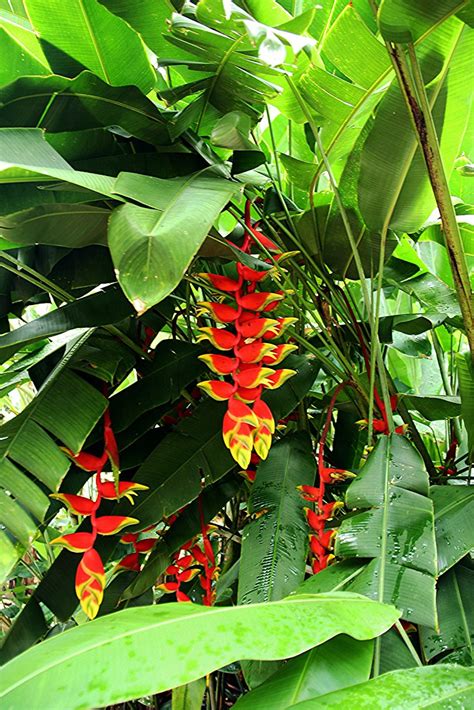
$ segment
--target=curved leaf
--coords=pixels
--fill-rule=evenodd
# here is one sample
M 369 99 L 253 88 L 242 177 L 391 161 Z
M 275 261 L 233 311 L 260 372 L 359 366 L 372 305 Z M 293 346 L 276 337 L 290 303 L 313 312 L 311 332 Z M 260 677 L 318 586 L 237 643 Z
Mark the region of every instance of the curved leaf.
M 402 231 L 414 232 L 421 227 L 436 205 L 422 155 L 418 146 L 407 109 L 398 84 L 394 83 L 381 101 L 368 137 L 361 152 L 359 184 L 359 205 L 363 218 L 370 229 L 379 230 L 386 226 Z M 471 39 L 460 21 L 453 18 L 440 27 L 420 45 L 419 58 L 435 123 L 440 139 L 441 151 L 447 172 L 452 171 L 469 119 L 471 95 L 465 89 L 465 81 L 472 52 Z
M 138 312 L 142 313 L 169 295 L 179 283 L 206 236 L 214 221 L 227 202 L 241 189 L 238 184 L 218 178 L 207 177 L 200 172 L 185 179 L 176 179 L 176 191 L 163 211 L 148 209 L 126 204 L 113 212 L 109 224 L 109 245 L 119 281 L 125 293 Z
M 349 509 L 360 509 L 364 511 L 346 517 L 341 524 L 336 539 L 335 552 L 337 556 L 352 558 L 368 558 L 372 560 L 364 570 L 349 585 L 349 590 L 367 594 L 372 598 L 393 603 L 403 611 L 403 618 L 431 626 L 436 625 L 435 590 L 436 560 L 433 505 L 428 496 L 428 477 L 419 453 L 404 437 L 394 434 L 390 436 L 381 436 L 358 476 L 350 485 L 346 494 L 346 503 Z
M 424 0 L 382 0 L 378 13 L 378 21 L 381 33 L 387 40 L 397 43 L 414 42 L 431 27 L 443 21 L 459 10 L 462 4 L 457 0 L 439 0 L 435 3 Z
M 340 635 L 320 646 L 287 662 L 284 667 L 259 686 L 240 698 L 234 706 L 235 710 L 275 710 L 284 710 L 296 703 L 368 680 L 372 664 L 373 650 L 373 643 L 358 641 L 344 635 Z
M 474 678 L 472 670 L 453 665 L 436 666 L 394 671 L 380 676 L 365 683 L 361 684 L 291 706 L 298 710 L 319 710 L 319 708 L 331 708 L 339 710 L 343 707 L 368 707 L 372 710 L 418 710 L 425 707 L 444 709 L 450 707 L 469 707 L 474 694 Z
M 248 505 L 249 514 L 257 517 L 244 528 L 240 565 L 238 595 L 239 603 L 246 604 L 280 599 L 292 592 L 304 579 L 309 531 L 303 509 L 305 505 L 297 485 L 312 485 L 315 475 L 315 466 L 309 437 L 299 432 L 285 437 L 272 446 L 267 459 L 258 466 L 256 479 L 251 492 Z
M 63 58 L 65 54 L 93 72 L 109 84 L 119 86 L 134 85 L 141 89 L 144 94 L 148 93 L 155 83 L 155 77 L 141 40 L 126 22 L 111 13 L 102 5 L 94 0 L 50 0 L 46 6 L 42 0 L 24 0 L 28 15 L 36 32 L 42 40 L 46 41 L 45 52 L 50 58 L 50 62 L 56 73 L 67 75 L 70 68 Z M 51 50 L 50 46 L 61 51 L 61 59 L 58 60 L 58 53 Z M 133 55 L 133 61 L 128 60 Z
M 398 613 L 391 607 L 380 605 L 357 595 L 334 593 L 325 595 L 296 597 L 280 602 L 232 607 L 208 607 L 177 603 L 126 610 L 94 621 L 66 632 L 31 649 L 10 662 L 3 669 L 3 703 L 9 708 L 26 706 L 33 696 L 38 707 L 49 707 L 52 703 L 74 710 L 103 706 L 161 691 L 189 682 L 240 658 L 278 659 L 299 653 L 340 633 L 350 633 L 354 638 L 368 639 L 384 631 L 397 619 Z M 205 637 L 212 638 L 212 644 L 202 643 Z
M 471 486 L 431 486 L 430 495 L 433 501 L 435 516 L 435 524 L 439 575 L 443 574 L 451 567 L 474 548 L 474 531 L 472 523 L 474 515 L 474 491 Z

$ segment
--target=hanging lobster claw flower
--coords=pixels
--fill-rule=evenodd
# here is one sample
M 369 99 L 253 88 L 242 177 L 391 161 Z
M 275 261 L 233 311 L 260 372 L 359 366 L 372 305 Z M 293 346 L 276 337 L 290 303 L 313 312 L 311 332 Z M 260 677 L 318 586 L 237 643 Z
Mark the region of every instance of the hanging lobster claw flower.
M 246 404 L 240 400 L 233 397 L 229 400 L 227 414 L 236 422 L 241 422 L 249 424 L 251 426 L 258 426 L 259 421 L 253 410 Z
M 231 397 L 234 392 L 234 386 L 229 383 L 219 380 L 209 380 L 198 383 L 198 387 L 204 390 L 210 396 L 214 399 L 220 401 L 227 401 Z
M 192 601 L 188 595 L 187 595 L 179 589 L 177 589 L 176 592 L 176 598 L 178 602 L 192 602 Z
M 278 323 L 275 319 L 263 318 L 253 318 L 253 319 L 237 323 L 236 328 L 244 339 L 251 338 L 259 338 L 266 335 L 268 332 L 272 332 L 276 336 L 278 332 L 276 329 Z
M 203 333 L 197 338 L 198 342 L 206 339 L 210 341 L 214 347 L 220 350 L 225 351 L 232 349 L 238 342 L 239 337 L 223 328 L 203 327 L 198 329 Z
M 129 554 L 125 556 L 118 562 L 113 571 L 115 573 L 123 571 L 131 571 L 140 572 L 140 567 L 139 556 L 138 552 L 134 552 Z
M 271 382 L 270 376 L 275 374 L 274 371 L 269 368 L 257 366 L 239 372 L 234 375 L 234 380 L 239 387 L 250 388 L 254 388 L 260 385 L 267 386 L 267 382 Z
M 261 424 L 258 428 L 254 430 L 254 439 L 253 446 L 255 451 L 262 460 L 266 460 L 272 441 L 272 436 L 270 430 L 265 424 Z
M 160 589 L 166 593 L 170 593 L 175 592 L 179 589 L 179 583 L 175 581 L 168 581 L 158 585 L 157 588 Z
M 102 535 L 112 535 L 118 533 L 125 527 L 139 522 L 137 519 L 125 516 L 109 515 L 111 516 L 102 516 L 95 519 L 95 528 L 97 532 Z
M 256 363 L 261 361 L 265 356 L 270 354 L 276 347 L 269 343 L 263 343 L 257 340 L 239 348 L 236 353 L 241 362 L 246 363 Z
M 317 532 L 322 532 L 325 524 L 326 520 L 325 516 L 317 513 L 309 508 L 304 508 L 308 523 L 311 528 Z
M 286 369 L 280 369 L 275 371 L 270 375 L 266 379 L 265 386 L 269 389 L 276 389 L 278 388 L 291 377 L 296 374 L 296 370 Z
M 240 472 L 238 473 L 243 476 L 249 483 L 254 483 L 256 476 L 256 470 L 254 469 L 248 468 L 250 469 L 238 471 Z
M 120 537 L 120 542 L 127 544 L 128 543 L 135 543 L 138 539 L 138 537 L 139 533 L 126 533 Z
M 333 501 L 319 506 L 320 513 L 324 515 L 328 521 L 332 519 L 336 511 L 344 507 L 344 503 L 341 501 Z
M 84 552 L 93 546 L 94 538 L 93 533 L 80 532 L 68 534 L 58 537 L 51 541 L 51 544 L 58 544 L 62 545 L 71 552 Z
M 69 456 L 78 467 L 86 471 L 91 472 L 101 471 L 107 461 L 107 454 L 106 452 L 100 457 L 84 452 L 80 452 L 76 454 L 66 447 L 61 447 L 64 452 Z
M 238 273 L 244 280 L 249 281 L 253 283 L 259 282 L 262 280 L 274 271 L 273 268 L 266 270 L 260 271 L 247 266 L 241 263 L 237 263 L 237 269 Z
M 290 326 L 299 321 L 298 319 L 293 317 L 277 317 L 277 323 L 274 329 L 264 334 L 265 339 L 274 339 L 281 336 L 286 330 Z
M 237 368 L 239 363 L 237 359 L 217 354 L 204 354 L 197 357 L 206 364 L 211 371 L 220 375 L 228 375 L 234 372 Z
M 200 569 L 196 567 L 192 568 L 189 568 L 178 572 L 176 576 L 179 583 L 185 583 L 190 581 L 196 576 L 200 573 Z
M 277 303 L 284 298 L 284 295 L 270 292 L 255 292 L 237 298 L 237 301 L 240 306 L 245 309 L 255 311 L 260 311 L 265 309 L 270 310 L 268 306 L 276 307 Z
M 329 467 L 324 467 L 319 471 L 320 479 L 325 483 L 332 483 L 335 481 L 343 481 L 349 478 L 355 478 L 356 474 L 346 470 Z
M 135 551 L 142 553 L 146 553 L 150 551 L 154 546 L 158 540 L 155 538 L 145 538 L 140 540 L 135 543 Z
M 119 459 L 119 452 L 114 432 L 113 431 L 111 423 L 110 412 L 108 408 L 104 413 L 104 438 L 105 450 L 110 461 L 113 469 L 116 474 L 116 478 L 118 481 L 118 471 L 120 466 Z
M 90 620 L 95 618 L 102 602 L 105 585 L 105 573 L 102 561 L 97 551 L 93 548 L 85 552 L 77 568 L 75 580 L 75 586 L 76 592 L 83 610 Z
M 290 353 L 298 349 L 298 346 L 294 344 L 282 344 L 274 347 L 274 349 L 264 356 L 262 360 L 263 364 L 274 365 L 280 364 Z
M 117 500 L 126 497 L 133 506 L 134 502 L 133 497 L 136 496 L 138 491 L 148 490 L 149 487 L 145 485 L 133 482 L 119 481 L 118 486 L 118 493 L 114 482 L 108 481 L 100 481 L 97 486 L 99 492 L 102 498 L 110 500 Z
M 247 388 L 239 387 L 236 392 L 236 396 L 243 401 L 247 403 L 251 403 L 257 400 L 261 396 L 263 389 L 262 385 L 254 388 Z
M 211 283 L 213 287 L 221 291 L 231 293 L 239 290 L 241 286 L 241 280 L 235 280 L 226 276 L 210 273 L 198 273 L 197 276 Z
M 252 429 L 246 424 L 240 424 L 230 439 L 228 446 L 232 456 L 242 469 L 247 469 L 249 465 L 253 446 Z
M 327 552 L 327 550 L 320 541 L 320 537 L 316 535 L 310 535 L 310 547 L 311 551 L 315 556 L 319 558 L 324 556 Z
M 49 494 L 51 498 L 59 500 L 65 503 L 68 508 L 76 515 L 89 516 L 98 506 L 98 501 L 93 501 L 83 496 L 59 493 L 57 494 Z
M 317 487 L 306 485 L 297 486 L 297 490 L 300 490 L 304 499 L 310 502 L 317 502 L 321 495 L 321 489 Z
M 275 423 L 272 412 L 267 404 L 263 400 L 259 399 L 254 404 L 253 410 L 259 421 L 267 427 L 271 433 L 275 433 Z
M 215 320 L 222 323 L 229 323 L 233 322 L 238 318 L 239 314 L 238 310 L 227 304 L 206 301 L 198 304 L 200 307 L 197 312 L 197 315 L 210 315 Z

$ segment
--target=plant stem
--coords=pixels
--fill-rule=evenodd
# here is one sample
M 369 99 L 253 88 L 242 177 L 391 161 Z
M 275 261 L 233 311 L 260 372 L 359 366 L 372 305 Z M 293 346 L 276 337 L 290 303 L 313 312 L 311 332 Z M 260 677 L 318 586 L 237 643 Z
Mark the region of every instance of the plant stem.
M 396 622 L 396 627 L 412 656 L 415 661 L 416 665 L 420 667 L 424 665 L 423 664 L 415 648 L 410 639 L 403 626 L 398 619 Z
M 446 365 L 442 348 L 437 334 L 435 329 L 433 329 L 432 334 L 433 345 L 441 377 L 445 391 L 448 396 L 453 396 L 453 392 L 447 371 L 446 370 Z M 455 435 L 459 443 L 463 440 L 458 418 L 454 418 L 453 422 Z
M 390 45 L 390 55 L 398 77 L 401 90 L 405 97 L 412 119 L 415 132 L 424 157 L 431 185 L 441 217 L 442 229 L 453 279 L 465 327 L 472 359 L 474 363 L 474 303 L 464 251 L 454 208 L 451 198 L 448 182 L 442 160 L 439 143 L 420 67 L 413 43 L 408 43 L 408 50 L 413 78 L 412 82 L 403 52 L 399 45 Z

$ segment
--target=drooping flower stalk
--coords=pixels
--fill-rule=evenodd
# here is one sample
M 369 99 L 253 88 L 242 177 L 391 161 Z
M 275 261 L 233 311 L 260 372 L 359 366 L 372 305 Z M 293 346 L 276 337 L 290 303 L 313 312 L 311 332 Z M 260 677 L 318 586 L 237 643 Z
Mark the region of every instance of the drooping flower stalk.
M 267 317 L 267 313 L 273 312 L 284 297 L 284 292 L 271 292 L 260 290 L 260 284 L 270 272 L 251 268 L 239 262 L 237 266 L 237 279 L 211 273 L 198 274 L 221 294 L 220 301 L 202 301 L 197 315 L 206 314 L 223 327 L 202 327 L 200 340 L 208 340 L 220 353 L 208 354 L 200 356 L 212 372 L 226 379 L 204 381 L 198 385 L 216 400 L 227 401 L 227 410 L 223 422 L 223 438 L 233 457 L 243 470 L 248 470 L 253 451 L 263 460 L 267 457 L 276 425 L 271 410 L 262 398 L 263 391 L 280 387 L 296 371 L 289 369 L 272 369 L 297 348 L 294 344 L 276 344 L 272 342 L 282 335 L 288 326 L 296 322 L 296 318 Z M 253 245 L 258 244 L 277 255 L 282 255 L 279 247 L 264 235 L 250 222 L 250 201 L 247 200 L 245 212 L 246 235 L 241 250 L 250 255 Z
M 324 452 L 327 436 L 331 425 L 332 415 L 337 397 L 344 387 L 348 385 L 348 381 L 338 385 L 334 392 L 329 405 L 317 452 L 318 487 L 304 485 L 299 487 L 304 499 L 315 504 L 316 510 L 309 508 L 305 508 L 307 521 L 312 531 L 310 535 L 310 549 L 313 557 L 312 570 L 315 574 L 325 568 L 335 558 L 331 551 L 335 532 L 331 529 L 326 530 L 326 523 L 332 520 L 335 512 L 344 505 L 341 501 L 324 502 L 327 485 L 339 481 L 354 477 L 353 473 L 346 470 L 326 466 L 324 460 Z
M 141 490 L 147 490 L 147 486 L 134 482 L 118 481 L 119 461 L 118 449 L 111 422 L 110 413 L 107 408 L 103 418 L 104 451 L 100 457 L 84 452 L 75 454 L 67 449 L 68 456 L 81 468 L 94 474 L 96 497 L 92 500 L 86 496 L 60 493 L 50 495 L 65 504 L 74 514 L 90 518 L 91 532 L 79 532 L 63 535 L 53 540 L 51 544 L 60 544 L 70 551 L 83 553 L 76 572 L 75 589 L 83 611 L 91 619 L 95 618 L 102 602 L 105 586 L 105 572 L 102 559 L 94 546 L 98 535 L 106 536 L 116 534 L 129 525 L 139 523 L 136 518 L 114 515 L 97 515 L 102 499 L 115 500 L 126 498 L 133 504 L 133 497 Z M 102 473 L 108 460 L 113 471 L 116 481 L 103 480 Z

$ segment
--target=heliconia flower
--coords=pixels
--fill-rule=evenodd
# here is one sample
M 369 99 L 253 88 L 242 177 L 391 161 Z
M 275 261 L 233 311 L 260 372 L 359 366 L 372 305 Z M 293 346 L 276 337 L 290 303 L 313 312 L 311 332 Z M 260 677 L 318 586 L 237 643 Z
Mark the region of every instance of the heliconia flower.
M 238 336 L 230 332 L 223 328 L 203 327 L 198 329 L 203 333 L 197 338 L 198 342 L 207 339 L 211 342 L 213 346 L 220 350 L 226 351 L 236 347 L 238 340 Z
M 271 389 L 276 389 L 278 388 L 291 377 L 296 374 L 296 370 L 286 369 L 279 369 L 268 375 L 265 379 L 265 384 L 266 388 Z
M 327 554 L 322 557 L 314 559 L 312 565 L 312 570 L 314 574 L 316 574 L 326 568 L 330 562 L 336 558 L 333 554 Z
M 284 295 L 270 292 L 261 292 L 261 291 L 243 295 L 245 296 L 237 296 L 237 303 L 243 308 L 254 311 L 260 311 L 268 308 L 269 305 L 275 308 L 279 301 L 283 299 Z
M 270 331 L 275 337 L 279 331 L 275 330 L 278 323 L 275 319 L 263 318 L 255 318 L 241 323 L 237 323 L 236 328 L 244 339 L 265 337 Z
M 254 440 L 253 445 L 256 452 L 262 460 L 266 460 L 272 441 L 272 437 L 271 432 L 265 424 L 261 424 L 258 428 L 254 430 Z
M 243 422 L 253 426 L 258 426 L 258 418 L 255 411 L 251 409 L 248 405 L 232 396 L 228 403 L 227 415 L 236 422 Z
M 158 585 L 157 588 L 160 589 L 166 593 L 170 593 L 175 592 L 177 591 L 179 587 L 179 583 L 174 581 L 169 581 Z
M 103 598 L 105 583 L 105 573 L 103 564 L 99 554 L 96 550 L 92 548 L 85 552 L 77 568 L 75 580 L 75 586 L 76 592 L 83 610 L 90 620 L 96 616 Z
M 197 357 L 207 365 L 210 370 L 217 374 L 224 375 L 229 375 L 237 369 L 239 362 L 237 359 L 217 354 L 204 354 Z
M 139 533 L 125 533 L 125 534 L 121 536 L 120 541 L 123 543 L 135 543 L 138 539 L 138 537 Z
M 272 434 L 275 430 L 275 424 L 274 420 L 273 415 L 269 407 L 263 400 L 259 399 L 254 403 L 253 411 L 260 421 L 269 429 Z
M 271 340 L 281 336 L 287 328 L 298 321 L 298 319 L 293 317 L 287 317 L 283 318 L 279 317 L 281 318 L 277 318 L 277 322 L 272 330 L 265 333 L 263 337 Z
M 319 507 L 319 511 L 326 517 L 326 520 L 332 520 L 334 513 L 338 510 L 344 507 L 343 501 L 332 501 L 334 502 L 326 503 Z
M 349 478 L 353 478 L 357 475 L 347 470 L 329 467 L 323 467 L 319 473 L 321 481 L 325 483 L 332 483 L 335 481 L 343 481 Z
M 250 463 L 250 459 L 253 445 L 253 440 L 250 427 L 245 424 L 240 425 L 240 432 L 238 435 L 234 433 L 228 444 L 229 449 L 232 456 L 242 469 L 247 469 Z
M 128 499 L 133 506 L 134 502 L 133 497 L 136 496 L 138 491 L 148 490 L 148 486 L 134 482 L 120 481 L 119 482 L 117 487 L 114 482 L 108 481 L 101 481 L 97 483 L 98 491 L 102 498 L 110 500 L 117 500 L 124 497 Z M 117 489 L 118 488 L 118 495 L 117 493 Z
M 138 552 L 134 552 L 129 554 L 125 556 L 118 562 L 113 571 L 116 573 L 122 571 L 133 571 L 137 572 L 140 571 L 140 565 L 139 556 Z
M 164 574 L 168 576 L 175 576 L 179 571 L 179 567 L 175 564 L 171 564 L 165 569 Z
M 323 545 L 320 540 L 320 537 L 316 535 L 310 535 L 310 548 L 312 553 L 318 558 L 323 556 L 327 553 L 327 549 Z
M 178 589 L 176 591 L 176 598 L 178 602 L 190 602 L 192 601 L 189 596 L 185 594 L 185 593 Z
M 140 540 L 135 543 L 135 549 L 137 552 L 144 553 L 149 552 L 153 548 L 156 543 L 156 538 L 145 538 Z
M 208 302 L 201 302 L 197 305 L 201 306 L 197 312 L 197 316 L 209 313 L 214 320 L 223 323 L 229 323 L 233 322 L 238 318 L 239 314 L 238 310 L 227 304 L 212 302 L 206 301 Z
M 78 467 L 86 471 L 95 472 L 103 469 L 108 457 L 106 452 L 100 457 L 84 452 L 79 452 L 78 454 L 74 454 L 71 450 L 65 447 L 61 447 L 64 452 L 71 458 Z
M 83 496 L 59 493 L 57 494 L 50 494 L 50 497 L 64 502 L 71 511 L 77 515 L 88 516 L 98 507 L 99 501 L 93 501 Z
M 177 580 L 179 583 L 192 581 L 191 580 L 199 574 L 200 570 L 196 567 L 197 568 L 189 568 L 178 572 L 176 575 Z
M 247 403 L 255 402 L 261 396 L 263 389 L 262 385 L 254 388 L 247 388 L 239 387 L 236 392 L 236 396 L 243 401 Z
M 306 485 L 301 485 L 296 488 L 302 492 L 302 497 L 306 500 L 312 502 L 317 502 L 321 494 L 321 489 L 317 487 Z
M 239 274 L 245 281 L 249 281 L 253 283 L 258 282 L 262 280 L 275 270 L 272 268 L 262 271 L 254 269 L 243 264 L 239 262 L 237 265 L 237 270 Z
M 209 273 L 198 273 L 197 276 L 207 281 L 212 284 L 215 288 L 221 291 L 228 292 L 234 292 L 239 290 L 241 286 L 241 280 L 235 280 L 229 277 L 217 274 Z
M 114 432 L 113 431 L 111 423 L 110 412 L 108 408 L 104 413 L 104 443 L 105 451 L 112 465 L 113 471 L 118 471 L 120 465 L 119 462 L 119 452 Z
M 59 544 L 64 546 L 64 547 L 72 552 L 84 552 L 93 546 L 94 538 L 93 533 L 79 532 L 60 536 L 51 541 L 51 544 Z
M 312 529 L 318 532 L 322 531 L 326 520 L 325 516 L 317 513 L 309 508 L 304 508 L 306 516 L 308 523 Z
M 108 516 L 102 516 L 95 519 L 95 528 L 98 533 L 102 535 L 110 535 L 118 533 L 125 527 L 140 522 L 136 519 L 131 517 L 123 516 L 110 515 Z
M 242 363 L 256 363 L 261 361 L 265 363 L 266 356 L 268 355 L 272 357 L 271 353 L 277 348 L 270 343 L 263 343 L 258 340 L 256 340 L 239 348 L 236 352 L 236 354 Z
M 234 392 L 234 386 L 229 383 L 219 380 L 209 380 L 198 383 L 198 387 L 204 390 L 210 396 L 214 399 L 220 401 L 227 401 L 231 397 Z
M 262 360 L 263 364 L 274 365 L 280 364 L 290 353 L 298 349 L 298 346 L 294 344 L 283 344 L 276 346 L 274 346 L 272 351 L 265 355 Z
M 259 385 L 267 385 L 267 382 L 272 382 L 271 377 L 277 374 L 269 368 L 257 366 L 239 372 L 234 375 L 234 380 L 238 386 L 246 388 L 253 388 Z
M 245 479 L 251 483 L 254 483 L 256 476 L 256 470 L 254 469 L 246 469 L 248 470 L 243 470 L 239 471 L 240 475 L 242 475 Z

